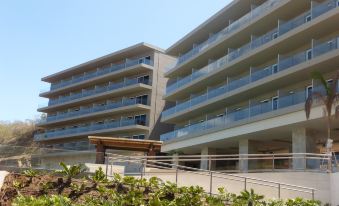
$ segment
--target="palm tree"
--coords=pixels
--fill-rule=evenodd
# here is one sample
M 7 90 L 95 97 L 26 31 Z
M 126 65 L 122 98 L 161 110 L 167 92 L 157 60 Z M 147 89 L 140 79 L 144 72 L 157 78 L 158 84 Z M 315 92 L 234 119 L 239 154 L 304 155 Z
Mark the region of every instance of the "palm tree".
M 241 192 L 241 194 L 236 198 L 240 200 L 242 204 L 240 205 L 254 206 L 259 204 L 262 199 L 263 201 L 264 197 L 263 195 L 259 195 L 255 193 L 253 189 L 251 187 L 250 191 L 246 190 Z
M 314 91 L 310 94 L 306 100 L 305 105 L 306 118 L 309 119 L 311 111 L 312 105 L 314 101 L 319 102 L 324 106 L 324 111 L 325 115 L 324 118 L 326 119 L 327 135 L 327 141 L 331 139 L 331 132 L 332 110 L 334 106 L 335 108 L 335 116 L 338 117 L 339 115 L 339 106 L 337 106 L 337 103 L 339 99 L 339 94 L 337 93 L 337 89 L 339 77 L 339 70 L 336 75 L 334 79 L 333 77 L 333 82 L 330 82 L 326 81 L 322 74 L 316 71 L 312 73 L 312 78 L 316 80 L 319 80 L 322 86 L 325 91 L 324 93 L 318 91 Z

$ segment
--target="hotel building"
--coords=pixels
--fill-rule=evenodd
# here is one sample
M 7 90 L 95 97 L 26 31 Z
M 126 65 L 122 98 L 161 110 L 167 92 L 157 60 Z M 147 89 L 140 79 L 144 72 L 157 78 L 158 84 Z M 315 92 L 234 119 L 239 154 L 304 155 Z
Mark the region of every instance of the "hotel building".
M 165 77 L 169 79 L 164 97 L 165 100 L 175 105 L 162 112 L 161 122 L 175 125 L 175 130 L 160 135 L 163 142 L 162 151 L 189 154 L 215 155 L 222 154 L 237 154 L 244 155 L 252 153 L 257 154 L 286 153 L 321 153 L 327 137 L 323 115 L 323 108 L 318 103 L 312 108 L 310 120 L 306 119 L 304 108 L 306 98 L 314 91 L 322 91 L 320 83 L 311 78 L 312 71 L 320 71 L 330 83 L 339 67 L 339 0 L 235 0 L 166 50 L 166 54 L 177 57 L 177 61 L 165 71 Z M 339 152 L 337 133 L 339 127 L 338 120 L 332 122 L 334 145 L 334 150 Z M 242 165 L 231 165 L 225 165 L 217 163 L 214 167 L 218 169 L 233 167 L 245 170 L 252 166 L 246 163 Z M 313 164 L 294 160 L 293 168 L 303 168 Z M 205 169 L 207 165 L 205 161 L 200 161 L 200 167 Z
M 49 99 L 48 105 L 39 108 L 38 111 L 46 114 L 44 119 L 38 125 L 44 131 L 35 135 L 35 141 L 53 148 L 75 150 L 87 150 L 94 149 L 94 145 L 89 144 L 88 136 L 103 136 L 107 137 L 154 140 L 159 140 L 161 131 L 169 131 L 170 127 L 160 122 L 160 116 L 165 106 L 165 101 L 162 99 L 167 80 L 163 74 L 165 66 L 174 62 L 174 58 L 166 55 L 162 49 L 145 43 L 141 43 L 116 52 L 42 78 L 44 82 L 50 83 L 50 91 L 42 92 L 40 96 Z

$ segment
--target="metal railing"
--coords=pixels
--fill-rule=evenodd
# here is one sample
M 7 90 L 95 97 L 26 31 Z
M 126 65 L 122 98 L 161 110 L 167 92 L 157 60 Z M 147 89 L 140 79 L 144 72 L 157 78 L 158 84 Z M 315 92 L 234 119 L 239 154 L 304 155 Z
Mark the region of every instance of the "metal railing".
M 50 92 L 51 91 L 70 85 L 77 83 L 100 76 L 102 76 L 106 74 L 111 73 L 122 70 L 127 69 L 130 67 L 141 64 L 145 64 L 148 65 L 153 66 L 153 61 L 150 60 L 145 58 L 140 58 L 142 59 L 136 59 L 132 60 L 126 59 L 125 63 L 120 64 L 112 65 L 109 67 L 102 68 L 95 71 L 83 73 L 82 75 L 74 76 L 70 79 L 68 80 L 64 80 L 57 83 L 52 83 L 50 88 Z
M 283 20 L 278 21 L 278 27 L 263 35 L 259 37 L 252 36 L 252 38 L 250 42 L 239 48 L 235 49 L 230 49 L 227 55 L 208 65 L 198 70 L 194 70 L 191 74 L 180 79 L 170 85 L 166 89 L 167 94 L 173 93 L 180 88 L 199 78 L 200 77 L 205 76 L 214 71 L 222 68 L 227 64 L 264 45 L 292 30 L 314 19 L 323 14 L 332 10 L 337 7 L 336 0 L 328 0 L 319 4 L 314 4 L 310 10 L 286 22 L 282 21 Z
M 100 132 L 101 130 L 105 130 L 118 128 L 122 128 L 127 126 L 140 125 L 144 126 L 145 122 L 141 120 L 133 119 L 124 119 L 116 121 L 111 121 L 100 123 L 90 123 L 89 125 L 63 129 L 63 130 L 52 131 L 48 131 L 43 133 L 41 133 L 34 135 L 34 137 L 35 141 L 39 141 L 44 140 L 50 138 L 57 138 L 65 136 L 76 135 L 84 134 L 94 132 Z
M 25 146 L 7 145 L 0 145 L 0 170 L 5 170 L 9 172 L 18 172 L 26 169 L 30 169 L 46 171 L 50 171 L 58 169 L 62 169 L 59 165 L 60 161 L 64 161 L 65 163 L 70 165 L 82 163 L 84 164 L 89 163 L 93 163 L 91 159 L 95 158 L 97 154 L 102 155 L 104 154 L 96 152 L 94 147 L 87 142 L 81 141 L 80 142 L 66 143 L 62 145 L 54 145 L 53 147 L 47 146 L 41 147 L 33 146 L 29 147 Z M 78 158 L 75 160 L 73 160 L 75 154 L 78 157 L 94 157 L 89 159 L 83 158 Z M 58 162 L 55 157 L 60 158 Z
M 306 187 L 278 182 L 232 174 L 219 171 L 214 171 L 210 169 L 201 169 L 179 165 L 183 162 L 208 161 L 211 169 L 212 161 L 241 161 L 260 160 L 271 161 L 274 166 L 274 162 L 282 159 L 301 160 L 314 160 L 319 161 L 331 159 L 331 156 L 318 154 L 297 154 L 284 154 L 260 155 L 256 154 L 240 155 L 196 155 L 174 156 L 148 156 L 143 157 L 137 156 L 125 156 L 113 154 L 106 154 L 106 171 L 113 171 L 112 168 L 114 164 L 126 163 L 139 165 L 140 172 L 124 173 L 124 175 L 140 176 L 141 178 L 146 177 L 149 175 L 158 177 L 166 180 L 170 179 L 178 185 L 186 185 L 189 178 L 199 179 L 200 180 L 193 183 L 202 187 L 212 194 L 217 190 L 217 186 L 224 187 L 229 191 L 235 188 L 240 188 L 238 192 L 252 188 L 256 185 L 268 189 L 276 189 L 275 194 L 279 199 L 283 198 L 282 194 L 282 190 L 290 191 L 294 193 L 301 193 L 308 196 L 309 199 L 314 199 L 316 190 L 315 188 Z M 233 184 L 222 184 L 224 179 L 233 182 Z M 114 174 L 105 173 L 110 177 Z M 179 182 L 179 178 L 183 180 L 183 182 Z M 273 168 L 271 171 L 278 171 Z M 176 162 L 176 164 L 170 163 L 172 162 Z M 208 177 L 205 180 L 204 177 Z M 272 192 L 271 190 L 265 190 Z
M 221 86 L 214 88 L 210 88 L 204 93 L 198 96 L 192 98 L 187 101 L 180 103 L 173 107 L 166 110 L 162 113 L 163 118 L 167 118 L 179 112 L 183 111 L 214 98 L 224 95 L 229 92 L 257 81 L 280 72 L 284 70 L 288 69 L 307 61 L 318 57 L 339 48 L 339 37 L 334 38 L 325 42 L 317 42 L 315 39 L 313 42 L 313 48 L 304 51 L 293 55 L 289 56 L 278 55 L 278 59 L 277 63 L 269 66 L 262 69 L 256 69 L 248 75 L 236 80 L 231 81 Z
M 137 101 L 136 97 L 135 99 L 122 99 L 122 100 L 118 102 L 114 102 L 103 105 L 96 105 L 92 107 L 88 108 L 83 108 L 82 106 L 79 110 L 75 111 L 72 111 L 55 115 L 51 116 L 47 116 L 45 119 L 41 119 L 39 123 L 40 124 L 55 122 L 61 120 L 65 120 L 65 119 L 78 117 L 84 115 L 94 114 L 100 112 L 107 111 L 133 105 L 142 104 L 141 102 Z M 148 104 L 144 104 L 142 105 L 146 105 Z
M 95 95 L 119 89 L 133 85 L 141 84 L 150 85 L 151 85 L 151 81 L 149 80 L 141 80 L 137 78 L 133 78 L 135 79 L 124 79 L 124 81 L 117 83 L 113 83 L 106 86 L 97 87 L 93 89 L 89 90 L 84 90 L 78 93 L 75 93 L 68 96 L 59 97 L 58 99 L 52 99 L 48 102 L 48 106 L 52 106 L 55 105 L 60 104 L 74 100 L 79 99 L 86 97 Z
M 210 36 L 207 40 L 200 44 L 196 46 L 192 49 L 186 53 L 180 56 L 177 61 L 176 64 L 171 67 L 167 68 L 167 72 L 174 68 L 174 67 L 183 63 L 187 61 L 203 51 L 207 49 L 213 44 L 219 40 L 224 38 L 225 37 L 230 35 L 251 22 L 252 22 L 256 21 L 258 17 L 263 16 L 266 12 L 270 11 L 277 5 L 282 1 L 276 0 L 269 0 L 267 1 L 261 5 L 255 8 L 248 13 L 237 20 L 233 22 L 230 22 L 229 26 L 220 31 L 215 34 Z
M 275 99 L 271 99 L 264 102 L 250 102 L 250 105 L 244 108 L 238 110 L 234 110 L 230 112 L 226 108 L 225 110 L 226 112 L 221 116 L 213 118 L 207 119 L 205 121 L 189 125 L 161 135 L 160 137 L 161 141 L 170 141 L 170 140 L 188 135 L 195 135 L 207 130 L 217 129 L 221 129 L 226 128 L 240 121 L 245 120 L 249 120 L 260 115 L 267 114 L 271 112 L 277 111 L 291 106 L 304 104 L 306 98 L 306 92 L 303 88 L 302 90 L 291 93 L 283 94 L 283 92 L 278 92 L 280 95 Z M 322 92 L 321 86 L 315 86 L 312 91 L 317 91 Z

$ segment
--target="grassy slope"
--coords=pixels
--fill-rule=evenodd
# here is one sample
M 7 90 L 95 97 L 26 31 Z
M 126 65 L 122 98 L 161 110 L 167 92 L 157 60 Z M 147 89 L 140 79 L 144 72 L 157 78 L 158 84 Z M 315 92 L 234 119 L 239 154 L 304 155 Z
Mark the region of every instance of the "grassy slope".
M 32 146 L 34 145 L 33 140 L 33 136 L 36 129 L 35 122 L 31 120 L 27 120 L 25 121 L 5 122 L 0 122 L 0 144 L 5 145 L 9 145 L 28 146 Z

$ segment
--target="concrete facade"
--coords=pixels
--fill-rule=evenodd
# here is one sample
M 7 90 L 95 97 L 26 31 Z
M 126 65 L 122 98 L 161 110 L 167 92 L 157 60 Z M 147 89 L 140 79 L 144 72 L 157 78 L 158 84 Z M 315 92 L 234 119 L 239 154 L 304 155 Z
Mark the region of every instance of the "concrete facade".
M 45 114 L 45 118 L 37 125 L 42 129 L 40 133 L 35 135 L 35 141 L 52 148 L 75 150 L 89 150 L 94 148 L 88 142 L 87 136 L 121 137 L 126 138 L 159 140 L 161 132 L 170 130 L 172 126 L 160 122 L 160 115 L 166 105 L 162 98 L 167 80 L 163 75 L 165 67 L 175 61 L 173 57 L 166 55 L 162 49 L 145 43 L 141 43 L 113 53 L 42 78 L 44 82 L 50 83 L 50 90 L 39 95 L 49 99 L 48 105 L 37 109 Z
M 323 151 L 326 140 L 326 125 L 324 119 L 323 107 L 317 103 L 313 105 L 310 120 L 306 119 L 304 108 L 305 101 L 312 92 L 325 92 L 320 84 L 310 76 L 313 71 L 320 71 L 330 84 L 339 68 L 339 26 L 333 22 L 339 21 L 339 1 L 333 0 L 301 1 L 285 0 L 275 0 L 255 1 L 235 0 L 203 23 L 168 49 L 166 53 L 177 57 L 178 61 L 164 73 L 169 79 L 164 99 L 174 105 L 163 112 L 161 122 L 175 124 L 174 130 L 160 136 L 164 143 L 162 152 L 176 151 L 189 155 L 206 153 L 206 148 L 216 151 L 215 154 L 232 154 L 237 153 L 246 157 L 246 154 L 303 153 L 319 153 Z M 295 169 L 319 168 L 319 161 L 310 161 L 295 157 L 291 164 L 287 161 L 281 164 Z M 246 171 L 256 166 L 255 161 L 243 159 L 237 166 L 240 171 Z M 339 140 L 337 126 L 338 120 L 333 120 L 332 131 L 335 153 Z M 200 166 L 206 169 L 206 163 L 202 160 Z

